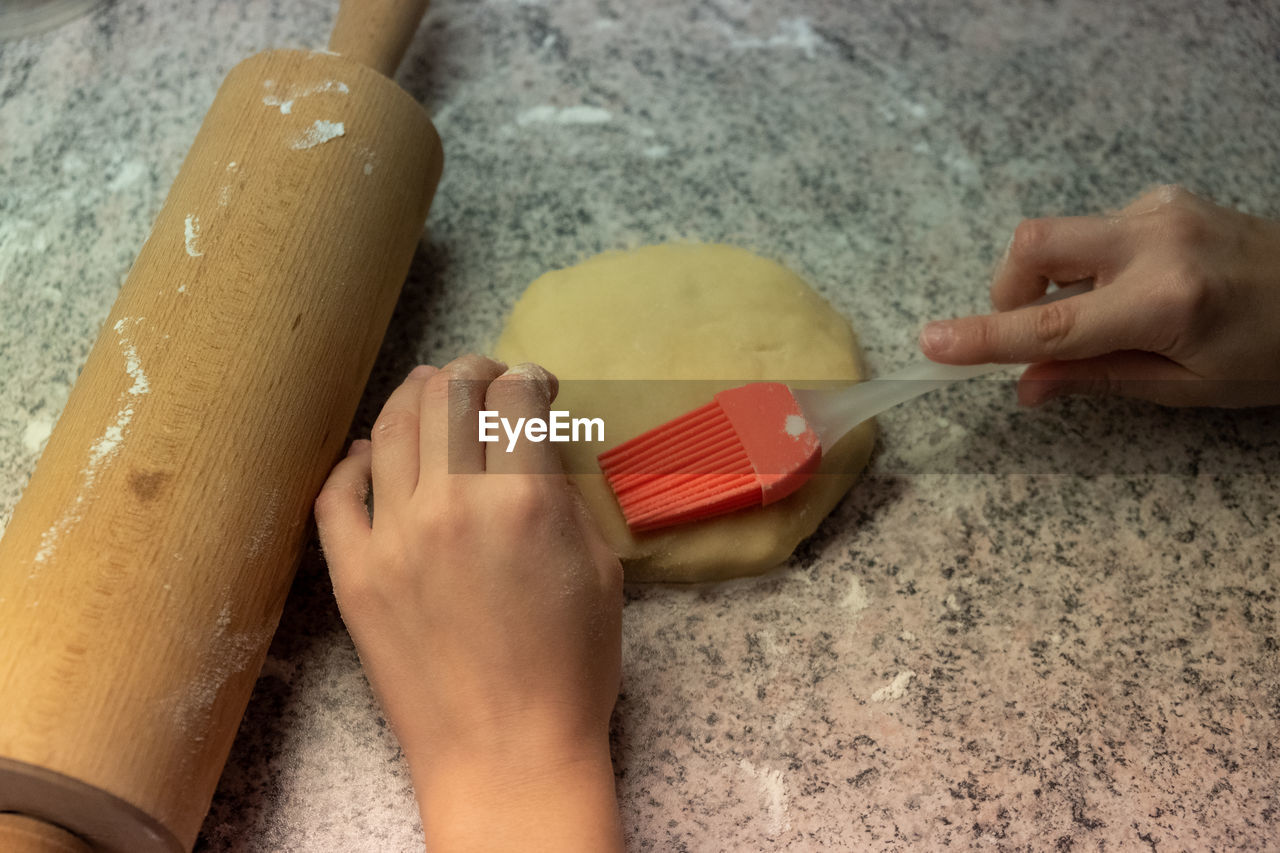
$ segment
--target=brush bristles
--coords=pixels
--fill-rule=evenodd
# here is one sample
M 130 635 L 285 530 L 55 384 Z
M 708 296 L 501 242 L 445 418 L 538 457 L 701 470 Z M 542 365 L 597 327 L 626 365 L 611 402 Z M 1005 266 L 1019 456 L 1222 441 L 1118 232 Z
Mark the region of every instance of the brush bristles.
M 741 440 L 718 402 L 712 402 L 639 436 L 599 456 L 600 465 L 632 530 L 644 530 L 735 510 L 761 503 L 761 485 Z

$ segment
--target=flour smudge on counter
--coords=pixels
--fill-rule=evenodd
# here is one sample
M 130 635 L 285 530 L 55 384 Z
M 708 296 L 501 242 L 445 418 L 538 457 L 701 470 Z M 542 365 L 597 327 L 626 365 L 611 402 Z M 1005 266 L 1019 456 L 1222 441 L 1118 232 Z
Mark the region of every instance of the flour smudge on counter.
M 52 431 L 53 422 L 50 418 L 42 416 L 32 418 L 25 427 L 23 435 L 23 445 L 28 452 L 34 454 L 39 453 L 43 448 Z
M 602 124 L 611 121 L 612 115 L 609 111 L 602 108 L 584 105 L 561 108 L 544 105 L 525 110 L 516 116 L 516 124 L 520 126 L 535 124 L 581 125 Z
M 896 701 L 904 696 L 910 682 L 916 675 L 912 670 L 906 670 L 898 673 L 890 684 L 875 691 L 871 696 L 871 701 L 880 702 Z
M 731 47 L 741 50 L 758 49 L 790 48 L 799 50 L 805 54 L 806 58 L 811 60 L 816 58 L 817 47 L 823 44 L 823 39 L 812 27 L 806 18 L 801 17 L 780 20 L 775 34 L 767 38 L 750 36 L 740 37 L 727 27 Z
M 765 829 L 768 837 L 774 838 L 790 830 L 789 805 L 784 775 L 782 770 L 766 768 L 758 768 L 744 757 L 740 762 L 740 766 L 756 783 L 762 800 L 764 816 L 766 823 Z

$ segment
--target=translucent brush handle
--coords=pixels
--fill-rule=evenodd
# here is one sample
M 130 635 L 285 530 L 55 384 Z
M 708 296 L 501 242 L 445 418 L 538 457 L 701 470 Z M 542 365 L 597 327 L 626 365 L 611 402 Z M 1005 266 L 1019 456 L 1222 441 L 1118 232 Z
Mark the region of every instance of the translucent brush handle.
M 897 371 L 887 376 L 869 380 L 839 391 L 794 389 L 794 393 L 811 425 L 820 437 L 824 453 L 856 426 L 894 406 L 961 380 L 974 378 L 1008 369 L 1016 365 L 1006 364 L 987 364 L 959 366 L 922 362 Z
M 794 393 L 811 425 L 821 438 L 824 453 L 856 426 L 894 406 L 961 380 L 975 378 L 1016 367 L 1021 368 L 1028 365 L 1002 364 L 948 365 L 925 361 L 904 368 L 886 376 L 859 383 L 838 391 L 794 389 Z M 1041 305 L 1088 291 L 1093 286 L 1090 280 L 1051 292 L 1027 307 Z

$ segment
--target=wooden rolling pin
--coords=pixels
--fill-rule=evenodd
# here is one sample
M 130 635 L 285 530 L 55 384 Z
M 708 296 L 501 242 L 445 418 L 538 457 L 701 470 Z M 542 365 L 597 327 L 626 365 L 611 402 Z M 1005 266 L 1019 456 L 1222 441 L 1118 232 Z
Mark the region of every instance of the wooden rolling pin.
M 311 503 L 341 449 L 422 230 L 443 163 L 439 139 L 424 110 L 390 80 L 426 6 L 425 0 L 343 0 L 328 51 L 271 51 L 235 66 L 221 87 L 92 351 L 0 544 L 0 850 L 148 852 L 192 849 L 265 655 L 306 540 Z

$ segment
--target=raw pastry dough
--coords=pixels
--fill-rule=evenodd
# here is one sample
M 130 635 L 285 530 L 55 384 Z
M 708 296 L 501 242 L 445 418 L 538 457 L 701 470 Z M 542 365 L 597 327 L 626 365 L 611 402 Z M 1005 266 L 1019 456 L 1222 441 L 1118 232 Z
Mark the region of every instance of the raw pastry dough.
M 796 275 L 777 264 L 741 249 L 722 245 L 671 244 L 599 255 L 571 268 L 549 272 L 532 283 L 516 305 L 496 346 L 496 356 L 509 364 L 537 362 L 558 375 L 562 387 L 554 408 L 567 410 L 575 417 L 603 417 L 606 426 L 604 444 L 559 444 L 567 467 L 624 566 L 627 581 L 706 581 L 759 573 L 784 561 L 840 499 L 865 465 L 875 437 L 873 423 L 861 425 L 823 460 L 821 472 L 799 491 L 774 505 L 636 536 L 631 535 L 594 459 L 598 453 L 709 400 L 717 390 L 755 380 L 775 379 L 798 385 L 817 380 L 855 380 L 863 377 L 856 339 L 848 323 Z M 624 383 L 581 380 L 700 379 L 719 382 Z

